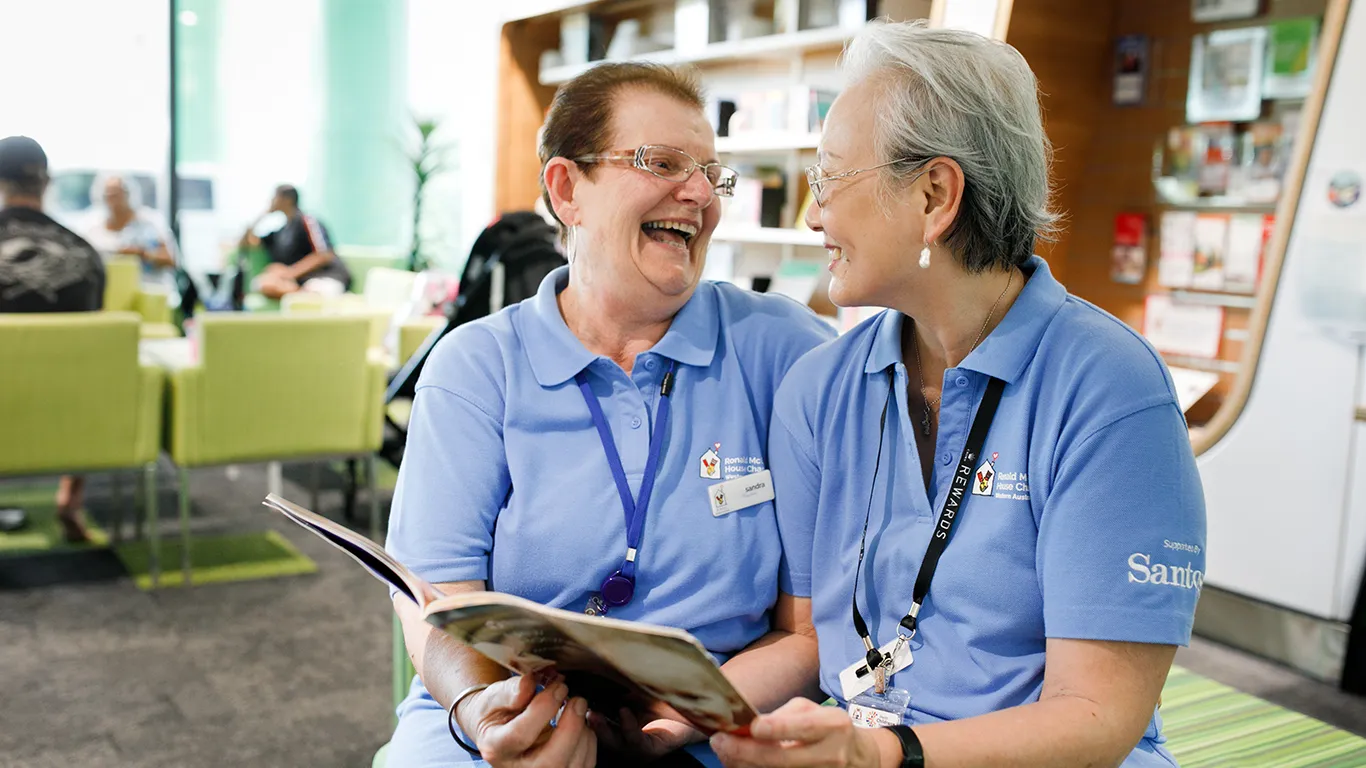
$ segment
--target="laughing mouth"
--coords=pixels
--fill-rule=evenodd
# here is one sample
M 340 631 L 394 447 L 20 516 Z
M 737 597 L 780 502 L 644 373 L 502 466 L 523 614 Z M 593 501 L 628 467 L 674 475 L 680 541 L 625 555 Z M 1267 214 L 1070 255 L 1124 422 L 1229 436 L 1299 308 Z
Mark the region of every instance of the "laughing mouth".
M 693 223 L 681 221 L 660 220 L 648 222 L 642 225 L 641 230 L 651 239 L 661 243 L 678 247 L 687 248 L 697 236 L 700 228 Z

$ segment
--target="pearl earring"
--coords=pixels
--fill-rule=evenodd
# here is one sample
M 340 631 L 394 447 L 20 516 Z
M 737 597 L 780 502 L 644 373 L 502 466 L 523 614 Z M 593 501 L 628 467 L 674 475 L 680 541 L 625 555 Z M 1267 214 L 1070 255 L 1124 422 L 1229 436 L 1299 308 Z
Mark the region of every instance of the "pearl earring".
M 928 242 L 925 246 L 920 253 L 919 264 L 920 268 L 925 269 L 930 266 L 931 252 Z

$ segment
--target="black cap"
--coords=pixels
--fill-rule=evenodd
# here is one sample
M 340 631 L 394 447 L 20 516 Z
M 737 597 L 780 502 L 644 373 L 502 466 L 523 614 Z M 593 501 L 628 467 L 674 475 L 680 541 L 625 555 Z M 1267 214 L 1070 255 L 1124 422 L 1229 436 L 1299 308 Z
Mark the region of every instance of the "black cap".
M 12 136 L 0 140 L 0 180 L 26 182 L 44 177 L 48 166 L 46 154 L 37 142 L 27 136 Z

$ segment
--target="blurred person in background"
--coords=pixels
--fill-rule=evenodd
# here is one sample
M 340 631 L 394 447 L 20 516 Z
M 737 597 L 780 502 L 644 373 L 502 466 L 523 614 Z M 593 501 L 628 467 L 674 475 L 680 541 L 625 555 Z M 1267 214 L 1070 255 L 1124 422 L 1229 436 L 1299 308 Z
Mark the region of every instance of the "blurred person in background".
M 350 288 L 351 276 L 344 263 L 335 255 L 326 227 L 316 218 L 300 210 L 298 189 L 288 184 L 277 187 L 269 209 L 243 235 L 241 247 L 265 246 L 271 262 L 254 282 L 256 289 L 268 298 L 276 299 L 301 290 L 332 296 L 340 295 Z M 263 236 L 256 236 L 255 229 L 266 216 L 276 212 L 284 214 L 287 222 L 279 229 Z
M 98 178 L 92 190 L 92 199 L 97 195 L 104 201 L 104 209 L 96 208 L 81 233 L 94 248 L 106 256 L 127 255 L 136 257 L 141 261 L 143 286 L 167 292 L 172 307 L 178 303 L 175 276 L 178 253 L 175 241 L 154 211 L 138 205 L 126 180 L 118 175 Z
M 0 139 L 0 313 L 96 311 L 102 309 L 105 274 L 99 254 L 86 241 L 45 214 L 42 200 L 49 181 L 46 153 L 35 140 L 21 135 Z M 62 477 L 57 494 L 58 518 L 66 541 L 79 542 L 89 539 L 81 514 L 85 486 L 82 476 Z M 16 518 L 12 511 L 5 518 Z

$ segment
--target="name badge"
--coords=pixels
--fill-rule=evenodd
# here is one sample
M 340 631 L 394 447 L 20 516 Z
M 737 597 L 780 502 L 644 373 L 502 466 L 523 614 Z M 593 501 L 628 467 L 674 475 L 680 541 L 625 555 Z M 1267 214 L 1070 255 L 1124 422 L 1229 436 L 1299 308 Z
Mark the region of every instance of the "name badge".
M 709 486 L 708 491 L 709 502 L 713 516 L 718 517 L 775 499 L 775 495 L 770 470 L 763 470 Z
M 861 694 L 873 688 L 876 680 L 875 672 L 869 669 L 865 659 L 860 659 L 844 669 L 839 676 L 843 698 L 848 702 L 854 701 Z M 892 655 L 892 665 L 887 675 L 888 681 L 892 675 L 909 667 L 913 660 L 908 644 L 897 637 L 879 649 L 884 656 Z

